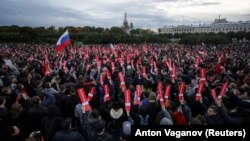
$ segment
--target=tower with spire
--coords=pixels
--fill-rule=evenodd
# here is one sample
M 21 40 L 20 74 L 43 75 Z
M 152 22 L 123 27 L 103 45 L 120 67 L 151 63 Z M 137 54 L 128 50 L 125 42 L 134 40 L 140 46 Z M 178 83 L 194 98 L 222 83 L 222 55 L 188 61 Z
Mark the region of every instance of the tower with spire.
M 129 27 L 127 19 L 127 13 L 125 11 L 124 17 L 123 26 L 125 29 L 129 28 Z
M 133 28 L 133 24 L 131 21 L 130 25 L 127 19 L 127 14 L 125 11 L 123 24 L 122 28 L 125 32 L 129 33 L 129 31 Z

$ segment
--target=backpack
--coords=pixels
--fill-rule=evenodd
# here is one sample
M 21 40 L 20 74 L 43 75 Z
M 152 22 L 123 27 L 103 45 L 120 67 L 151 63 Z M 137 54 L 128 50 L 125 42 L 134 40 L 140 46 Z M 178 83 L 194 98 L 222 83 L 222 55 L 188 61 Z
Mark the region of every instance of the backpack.
M 140 125 L 148 125 L 149 114 L 148 116 L 148 113 L 144 119 L 143 116 L 139 114 L 140 121 Z

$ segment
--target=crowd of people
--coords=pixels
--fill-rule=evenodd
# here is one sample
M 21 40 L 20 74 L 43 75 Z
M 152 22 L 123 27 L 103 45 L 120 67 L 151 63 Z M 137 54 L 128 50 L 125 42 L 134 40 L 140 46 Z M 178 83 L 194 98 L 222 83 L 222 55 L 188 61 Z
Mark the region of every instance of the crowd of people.
M 39 140 L 50 141 L 112 141 L 129 140 L 130 129 L 131 125 L 232 125 L 250 124 L 250 44 L 246 43 L 213 46 L 203 45 L 190 46 L 175 44 L 164 45 L 160 44 L 131 44 L 70 46 L 59 52 L 55 52 L 51 45 L 7 44 L 0 44 L 0 141 L 18 140 L 33 141 Z

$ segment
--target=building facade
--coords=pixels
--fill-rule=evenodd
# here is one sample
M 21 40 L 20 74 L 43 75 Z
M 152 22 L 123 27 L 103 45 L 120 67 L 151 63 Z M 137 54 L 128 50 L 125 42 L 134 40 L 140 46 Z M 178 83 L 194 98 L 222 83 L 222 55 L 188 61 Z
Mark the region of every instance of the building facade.
M 226 33 L 231 32 L 241 32 L 239 31 L 246 32 L 250 32 L 250 21 L 241 22 L 243 21 L 235 22 L 229 22 L 224 18 L 222 19 L 218 18 L 220 19 L 215 19 L 214 22 L 208 25 L 202 24 L 204 25 L 188 25 L 170 26 L 164 26 L 163 28 L 159 28 L 158 31 L 163 34 L 166 33 L 174 34 L 177 33 L 211 33 L 209 32 L 217 33 L 222 32 Z

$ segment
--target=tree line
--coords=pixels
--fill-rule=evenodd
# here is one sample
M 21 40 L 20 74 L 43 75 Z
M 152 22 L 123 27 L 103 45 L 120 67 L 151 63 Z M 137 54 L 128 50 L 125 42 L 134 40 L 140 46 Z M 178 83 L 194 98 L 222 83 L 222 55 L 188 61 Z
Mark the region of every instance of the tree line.
M 201 44 L 202 42 L 208 44 L 224 44 L 232 42 L 232 39 L 242 40 L 245 39 L 250 40 L 250 32 L 240 32 L 216 33 L 218 34 L 212 33 L 198 33 L 190 34 L 192 33 L 170 34 L 160 34 L 156 33 L 149 29 L 132 29 L 129 34 L 120 27 L 115 27 L 107 28 L 86 26 L 82 27 L 74 27 L 72 26 L 55 28 L 54 26 L 46 27 L 48 28 L 42 27 L 30 27 L 26 26 L 22 27 L 14 25 L 12 26 L 0 26 L 0 42 L 4 43 L 8 43 L 12 42 L 17 43 L 48 43 L 55 44 L 58 39 L 65 30 L 68 29 L 70 34 L 70 37 L 73 43 L 96 44 L 119 43 L 163 43 L 178 42 L 182 44 Z

